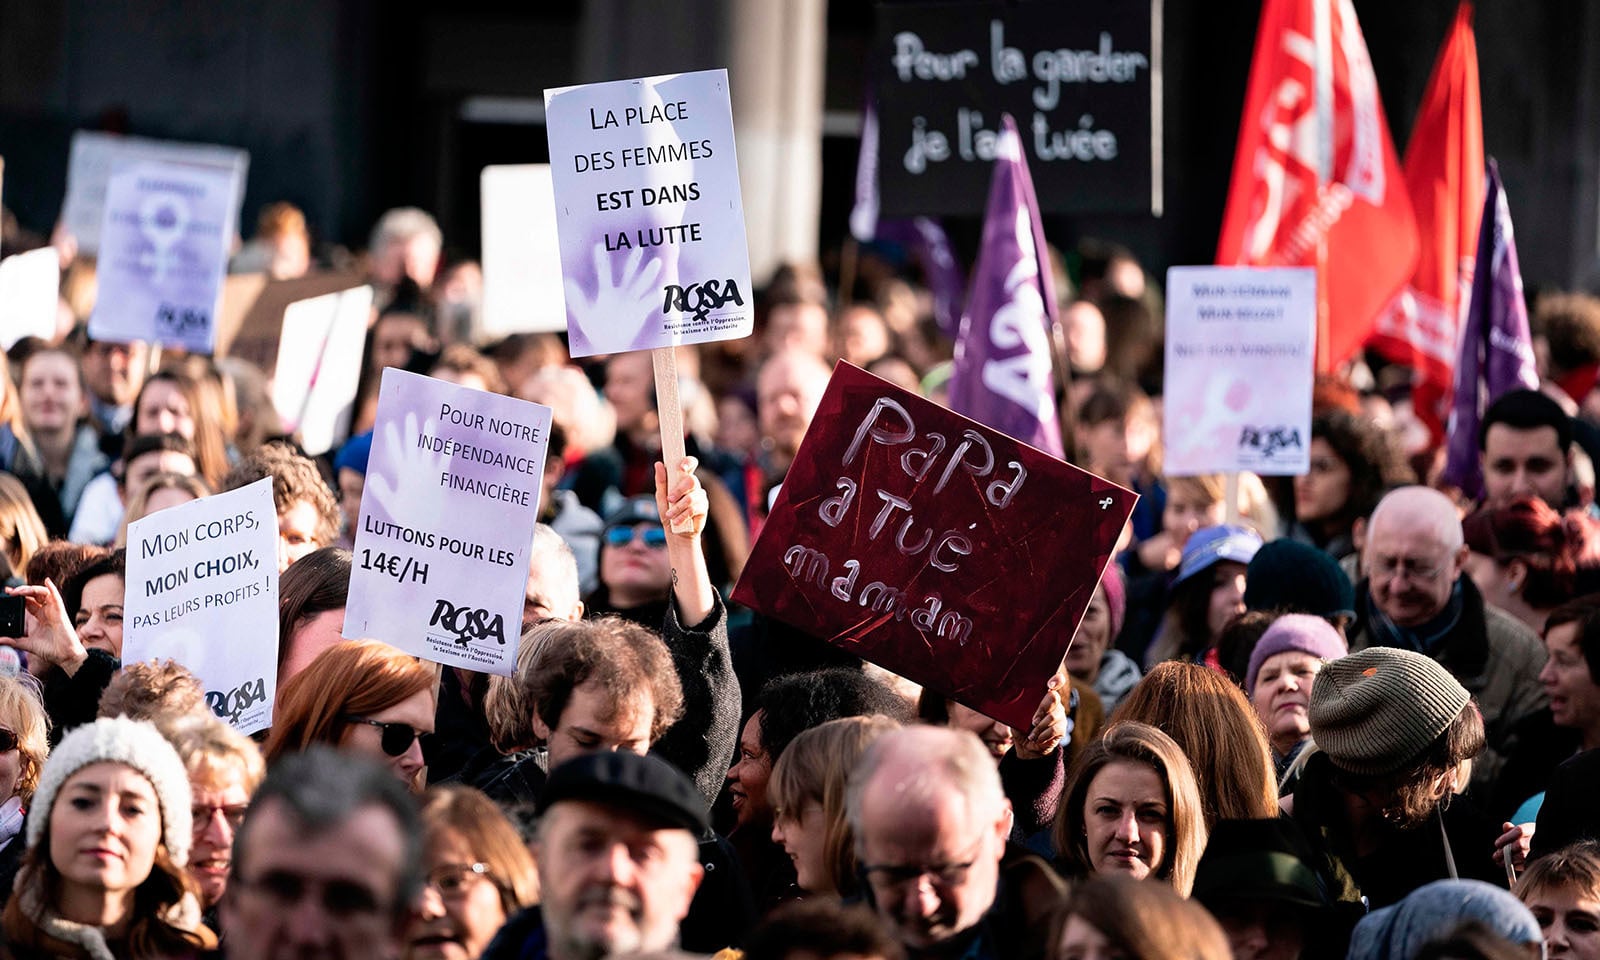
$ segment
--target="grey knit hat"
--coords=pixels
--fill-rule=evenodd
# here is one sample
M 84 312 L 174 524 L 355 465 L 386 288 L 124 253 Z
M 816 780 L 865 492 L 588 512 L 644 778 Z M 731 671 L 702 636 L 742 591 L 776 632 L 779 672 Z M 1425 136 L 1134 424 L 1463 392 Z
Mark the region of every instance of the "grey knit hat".
M 152 724 L 119 717 L 99 719 L 70 730 L 50 753 L 40 775 L 27 822 L 27 847 L 32 850 L 44 838 L 56 795 L 67 780 L 81 768 L 100 762 L 116 762 L 134 768 L 151 783 L 160 807 L 162 819 L 162 840 L 175 867 L 185 867 L 192 840 L 192 797 L 187 772 L 177 752 Z
M 1372 647 L 1325 664 L 1313 685 L 1308 713 L 1312 739 L 1339 769 L 1358 775 L 1381 775 L 1398 772 L 1414 762 L 1443 734 L 1471 699 L 1468 693 L 1443 666 L 1425 655 L 1396 648 Z

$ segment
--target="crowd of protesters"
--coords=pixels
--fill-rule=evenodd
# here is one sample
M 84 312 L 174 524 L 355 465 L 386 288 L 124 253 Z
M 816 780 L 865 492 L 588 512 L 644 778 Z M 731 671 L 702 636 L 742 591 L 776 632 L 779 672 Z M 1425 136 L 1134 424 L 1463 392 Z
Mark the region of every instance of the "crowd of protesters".
M 1438 484 L 1442 456 L 1410 409 L 1409 371 L 1367 359 L 1317 382 L 1304 477 L 1165 476 L 1161 459 L 1161 383 L 1161 294 L 1127 250 L 1094 243 L 1055 258 L 1062 322 L 1061 417 L 1072 462 L 1140 493 L 1138 506 L 1028 729 L 1015 729 L 728 600 L 838 358 L 941 402 L 953 348 L 908 251 L 886 244 L 856 249 L 845 288 L 818 267 L 784 267 L 763 286 L 753 338 L 679 349 L 688 458 L 663 464 L 651 364 L 641 353 L 573 360 L 553 333 L 476 339 L 481 271 L 452 257 L 431 216 L 410 208 L 384 215 L 359 263 L 378 293 L 347 443 L 313 460 L 280 428 L 263 372 L 247 363 L 89 339 L 94 267 L 59 236 L 65 275 L 58 337 L 21 340 L 0 361 L 0 573 L 27 608 L 23 634 L 0 643 L 0 958 L 372 957 L 423 960 L 584 960 L 630 954 L 794 958 L 1600 958 L 1600 537 L 1593 465 L 1600 454 L 1600 301 L 1573 295 L 1537 297 L 1532 314 L 1547 387 L 1498 397 L 1477 436 L 1486 489 L 1476 500 Z M 436 666 L 342 630 L 380 373 L 391 366 L 550 405 L 554 414 L 514 672 L 507 678 Z M 279 520 L 279 673 L 272 729 L 252 740 L 211 714 L 200 681 L 175 662 L 121 662 L 127 526 L 150 513 L 269 477 Z M 303 215 L 280 203 L 265 210 L 235 266 L 287 279 L 318 268 Z

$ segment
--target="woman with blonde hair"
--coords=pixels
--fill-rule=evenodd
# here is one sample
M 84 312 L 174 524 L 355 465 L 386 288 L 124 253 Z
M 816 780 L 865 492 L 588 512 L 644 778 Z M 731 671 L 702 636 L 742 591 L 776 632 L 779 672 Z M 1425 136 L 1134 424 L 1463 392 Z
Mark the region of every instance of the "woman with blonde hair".
M 285 754 L 300 751 L 317 742 L 363 754 L 388 765 L 399 780 L 420 791 L 419 776 L 425 764 L 422 742 L 434 730 L 436 674 L 431 666 L 376 640 L 353 640 L 333 644 L 279 688 L 273 726 L 263 752 L 269 765 Z
M 1070 878 L 1119 872 L 1140 880 L 1152 877 L 1167 881 L 1181 896 L 1189 896 L 1208 833 L 1194 772 L 1180 747 L 1168 735 L 1145 723 L 1115 723 L 1079 759 L 1069 773 L 1052 834 L 1059 870 Z
M 0 677 L 0 891 L 9 892 L 24 844 L 18 839 L 44 764 L 49 752 L 48 740 L 49 720 L 36 685 L 31 678 Z
M 50 539 L 44 525 L 24 485 L 10 473 L 0 472 L 0 562 L 5 563 L 5 569 L 0 569 L 0 580 L 10 580 L 21 583 L 32 555 Z
M 845 812 L 846 777 L 866 749 L 883 734 L 901 728 L 896 720 L 880 715 L 839 718 L 800 733 L 780 756 L 767 784 L 768 798 L 774 808 L 772 840 L 782 846 L 795 865 L 798 886 L 807 893 L 850 897 L 858 891 L 857 868 L 852 834 Z
M 1261 720 L 1241 690 L 1217 671 L 1195 663 L 1162 662 L 1138 683 L 1110 718 L 1110 723 L 1133 722 L 1152 725 L 1171 737 L 1183 752 L 1198 777 L 1207 829 L 1220 820 L 1272 818 L 1278 814 L 1278 793 L 1271 751 Z
M 492 800 L 477 790 L 456 784 L 430 787 L 423 796 L 421 813 L 424 825 L 426 884 L 406 934 L 403 960 L 470 960 L 480 956 L 507 919 L 539 901 L 539 882 L 533 858 L 514 827 Z
M 265 775 L 265 765 L 256 743 L 213 715 L 184 715 L 163 731 L 178 750 L 191 783 L 193 844 L 188 870 L 206 912 L 216 911 L 230 880 L 233 842 L 253 796 Z
M 1590 841 L 1570 845 L 1531 862 L 1512 891 L 1531 911 L 1538 923 L 1551 958 L 1569 957 L 1575 960 L 1593 960 L 1600 957 L 1600 844 Z

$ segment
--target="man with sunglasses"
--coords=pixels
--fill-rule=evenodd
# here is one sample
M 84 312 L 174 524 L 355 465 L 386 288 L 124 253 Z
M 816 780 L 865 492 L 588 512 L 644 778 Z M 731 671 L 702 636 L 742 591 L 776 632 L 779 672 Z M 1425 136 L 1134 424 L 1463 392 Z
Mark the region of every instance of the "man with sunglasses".
M 867 749 L 847 779 L 846 813 L 853 832 L 863 895 L 912 960 L 927 957 L 1009 957 L 1041 955 L 1045 916 L 1060 894 L 1061 885 L 1045 862 L 1025 853 L 1008 853 L 1007 842 L 1014 818 L 991 753 L 972 732 L 947 728 L 913 726 L 887 734 Z
M 1357 618 L 1348 632 L 1351 653 L 1372 646 L 1398 647 L 1432 656 L 1468 690 L 1483 712 L 1487 745 L 1473 766 L 1473 784 L 1492 786 L 1516 742 L 1513 733 L 1521 722 L 1547 705 L 1538 676 L 1546 657 L 1540 640 L 1520 621 L 1488 603 L 1465 571 L 1469 555 L 1456 507 L 1444 494 L 1420 485 L 1394 489 L 1380 501 L 1368 525 L 1362 560 L 1368 577 L 1357 586 Z
M 342 960 L 386 960 L 398 955 L 410 910 L 422 888 L 422 824 L 412 796 L 387 769 L 361 757 L 314 745 L 303 753 L 286 756 L 269 773 L 251 803 L 236 836 L 233 856 L 234 870 L 222 903 L 225 954 L 231 960 L 261 960 L 283 957 L 327 957 Z

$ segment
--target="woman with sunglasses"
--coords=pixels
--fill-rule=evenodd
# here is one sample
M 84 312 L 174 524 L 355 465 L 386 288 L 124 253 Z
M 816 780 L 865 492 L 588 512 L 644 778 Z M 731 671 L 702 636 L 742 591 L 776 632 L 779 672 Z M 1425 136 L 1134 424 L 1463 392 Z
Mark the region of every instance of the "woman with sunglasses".
M 425 764 L 421 740 L 434 730 L 436 675 L 432 667 L 380 642 L 371 640 L 340 641 L 327 649 L 279 688 L 273 726 L 263 752 L 269 766 L 284 754 L 300 751 L 315 743 L 323 743 L 387 762 L 397 777 L 414 790 L 421 790 L 420 774 Z
M 433 786 L 424 794 L 421 811 L 424 827 L 426 884 L 406 934 L 403 960 L 472 960 L 480 955 L 507 919 L 539 900 L 539 886 L 534 861 L 515 829 L 491 799 L 475 789 L 458 785 Z
M 209 713 L 184 716 L 165 729 L 183 761 L 190 780 L 193 839 L 187 871 L 198 891 L 207 925 L 216 928 L 215 918 L 231 875 L 233 842 L 248 809 L 250 799 L 264 776 L 265 766 L 256 743 Z
M 672 564 L 668 555 L 668 537 L 654 497 L 635 497 L 626 501 L 608 516 L 600 547 L 599 570 L 600 585 L 585 600 L 585 608 L 595 615 L 611 613 L 654 629 L 660 628 L 666 613 L 672 584 Z
M 32 681 L 0 676 L 0 902 L 10 891 L 24 845 L 19 834 L 48 752 L 48 722 L 43 705 Z

